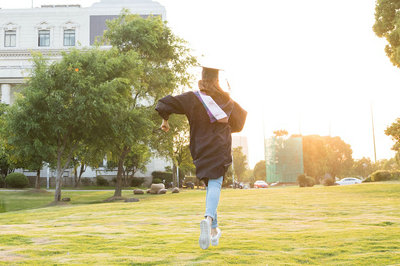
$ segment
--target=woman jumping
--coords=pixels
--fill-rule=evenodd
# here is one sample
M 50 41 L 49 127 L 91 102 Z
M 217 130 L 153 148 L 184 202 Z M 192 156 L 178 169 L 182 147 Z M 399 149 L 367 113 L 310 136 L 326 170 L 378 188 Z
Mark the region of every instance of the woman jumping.
M 221 231 L 218 227 L 217 218 L 217 209 L 223 180 L 228 167 L 232 164 L 231 147 L 231 133 L 242 131 L 247 114 L 247 112 L 231 99 L 228 93 L 224 92 L 219 85 L 218 76 L 218 69 L 208 68 L 203 67 L 202 78 L 198 83 L 200 91 L 192 92 L 187 92 L 177 96 L 173 96 L 169 95 L 159 100 L 156 110 L 163 119 L 161 129 L 166 132 L 169 130 L 168 118 L 170 114 L 185 114 L 188 119 L 190 127 L 190 150 L 196 170 L 196 176 L 205 183 L 207 189 L 206 200 L 205 218 L 200 223 L 200 233 L 199 244 L 202 249 L 207 249 L 211 243 L 213 246 L 217 246 L 221 235 Z

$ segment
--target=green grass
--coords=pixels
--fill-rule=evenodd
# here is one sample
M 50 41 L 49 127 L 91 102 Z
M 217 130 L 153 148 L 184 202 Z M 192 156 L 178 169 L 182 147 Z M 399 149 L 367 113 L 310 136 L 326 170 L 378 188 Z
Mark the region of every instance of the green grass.
M 203 215 L 205 191 L 189 190 L 179 194 L 153 195 L 143 195 L 138 203 L 96 203 L 112 195 L 112 191 L 78 192 L 64 192 L 62 197 L 70 197 L 75 204 L 9 212 L 0 214 L 0 264 L 38 264 L 161 265 L 172 264 L 189 265 L 210 263 L 216 265 L 230 264 L 281 265 L 315 264 L 322 265 L 394 265 L 400 263 L 400 184 L 379 183 L 347 186 L 301 188 L 291 187 L 257 190 L 223 190 L 219 207 L 219 223 L 223 233 L 219 246 L 202 251 L 198 246 L 199 222 Z M 7 201 L 15 197 L 20 199 L 19 192 L 0 192 L 0 199 Z M 50 195 L 42 195 L 46 200 Z

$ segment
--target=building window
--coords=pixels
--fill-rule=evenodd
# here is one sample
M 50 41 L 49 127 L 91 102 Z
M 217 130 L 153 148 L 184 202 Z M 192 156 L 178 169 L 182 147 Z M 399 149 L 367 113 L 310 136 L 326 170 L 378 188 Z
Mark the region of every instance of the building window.
M 69 30 L 64 30 L 64 46 L 75 46 L 75 30 L 73 29 L 67 29 Z
M 50 46 L 50 30 L 39 30 L 38 37 L 38 46 L 41 47 Z
M 4 39 L 5 41 L 4 46 L 7 47 L 16 47 L 16 30 L 6 30 Z

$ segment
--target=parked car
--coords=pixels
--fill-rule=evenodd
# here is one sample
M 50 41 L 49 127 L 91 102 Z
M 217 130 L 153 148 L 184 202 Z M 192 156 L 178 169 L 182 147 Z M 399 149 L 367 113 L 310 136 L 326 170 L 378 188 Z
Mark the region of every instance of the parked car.
M 195 185 L 193 182 L 185 182 L 182 186 L 182 188 L 187 188 L 194 189 Z
M 236 188 L 243 189 L 244 187 L 243 183 L 241 181 L 240 183 L 235 181 L 232 186 L 234 188 Z
M 362 183 L 362 180 L 361 180 L 357 178 L 351 177 L 347 177 L 335 182 L 335 184 L 342 185 L 358 184 Z
M 264 181 L 260 180 L 257 180 L 254 184 L 254 188 L 268 188 L 268 184 Z

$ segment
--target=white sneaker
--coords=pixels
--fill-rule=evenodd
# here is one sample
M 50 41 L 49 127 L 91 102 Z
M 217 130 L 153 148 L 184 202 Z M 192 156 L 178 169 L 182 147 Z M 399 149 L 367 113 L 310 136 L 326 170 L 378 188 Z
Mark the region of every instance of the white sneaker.
M 222 234 L 220 229 L 219 228 L 215 229 L 217 230 L 217 234 L 216 235 L 211 237 L 211 242 L 212 246 L 217 246 L 219 242 L 219 238 L 221 237 L 221 233 Z
M 206 249 L 209 247 L 211 238 L 211 225 L 207 218 L 205 219 L 200 222 L 200 231 L 199 244 L 202 249 Z

